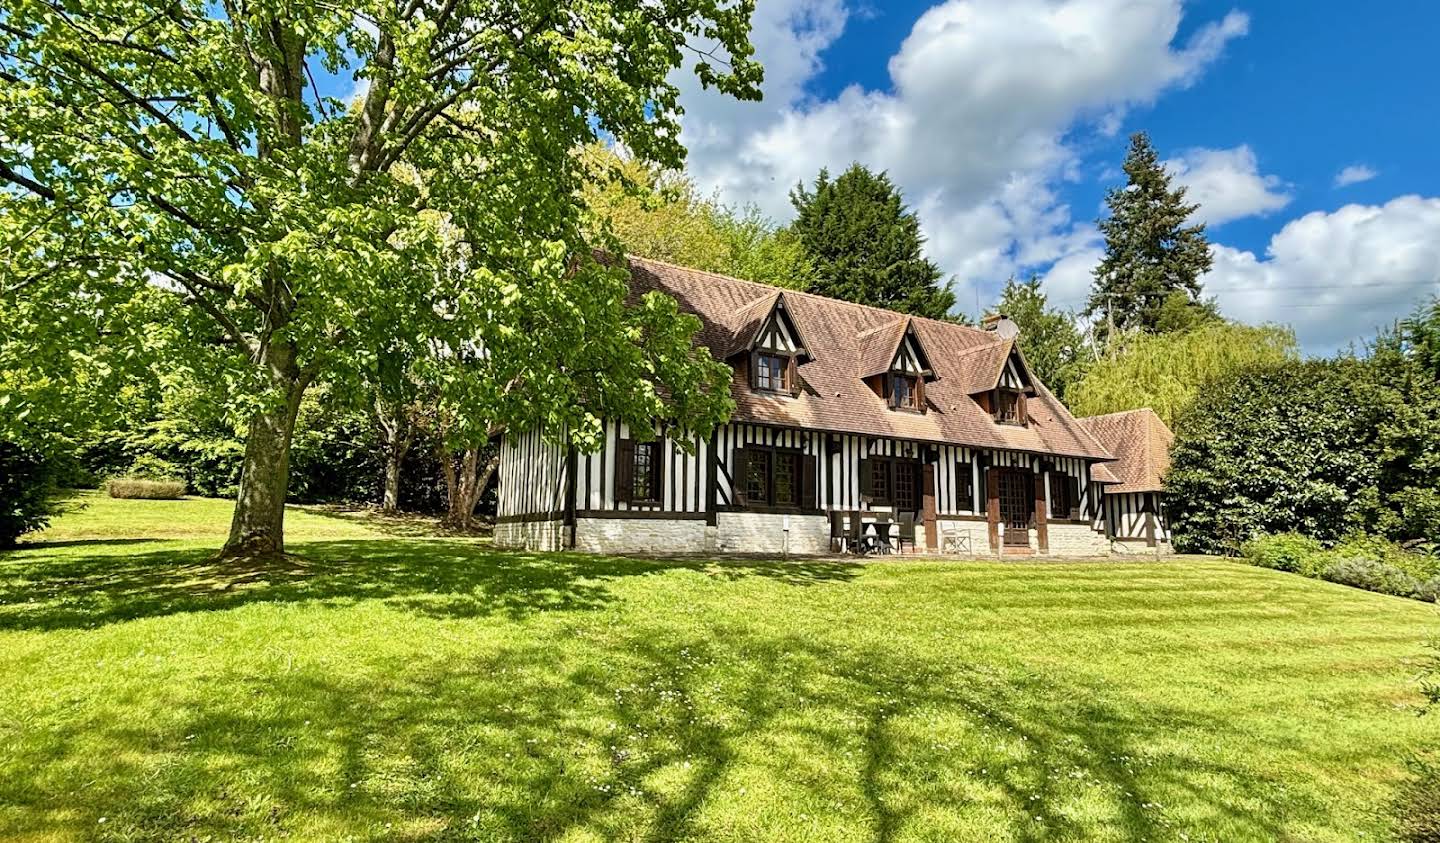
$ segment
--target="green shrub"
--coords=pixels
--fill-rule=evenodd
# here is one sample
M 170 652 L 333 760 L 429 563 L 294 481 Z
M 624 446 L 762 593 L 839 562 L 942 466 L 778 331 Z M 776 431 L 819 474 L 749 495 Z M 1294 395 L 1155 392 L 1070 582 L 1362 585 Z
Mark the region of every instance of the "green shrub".
M 173 478 L 154 479 L 125 476 L 108 479 L 106 486 L 107 492 L 111 498 L 134 499 L 178 499 L 184 496 L 186 489 L 185 481 Z
M 175 463 L 151 453 L 142 453 L 134 459 L 124 477 L 137 478 L 155 480 L 174 480 L 184 475 L 183 468 Z
M 0 547 L 13 546 L 22 534 L 45 527 L 54 511 L 52 498 L 55 488 L 53 464 L 40 455 L 9 442 L 0 442 Z
M 1367 558 L 1344 558 L 1329 565 L 1321 573 L 1321 578 L 1336 583 L 1394 596 L 1413 597 L 1420 591 L 1421 585 L 1416 579 L 1394 565 Z
M 1417 549 L 1409 550 L 1397 544 L 1380 537 L 1361 534 L 1351 534 L 1342 539 L 1332 550 L 1337 559 L 1361 558 L 1392 565 L 1419 581 L 1423 582 L 1440 575 L 1440 558 L 1429 552 L 1430 548 L 1417 545 Z
M 1315 577 L 1323 565 L 1322 560 L 1323 548 L 1319 541 L 1298 533 L 1288 532 L 1271 535 L 1262 535 L 1243 543 L 1241 550 L 1243 556 L 1251 565 Z

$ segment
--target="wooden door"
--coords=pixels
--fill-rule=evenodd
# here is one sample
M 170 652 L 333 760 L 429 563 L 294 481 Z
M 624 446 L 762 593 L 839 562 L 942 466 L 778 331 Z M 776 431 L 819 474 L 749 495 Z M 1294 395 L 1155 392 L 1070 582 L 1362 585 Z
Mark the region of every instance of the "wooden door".
M 1033 507 L 1033 483 L 1030 472 L 1012 468 L 996 469 L 998 478 L 999 515 L 1004 527 L 1004 545 L 1029 547 L 1029 528 Z

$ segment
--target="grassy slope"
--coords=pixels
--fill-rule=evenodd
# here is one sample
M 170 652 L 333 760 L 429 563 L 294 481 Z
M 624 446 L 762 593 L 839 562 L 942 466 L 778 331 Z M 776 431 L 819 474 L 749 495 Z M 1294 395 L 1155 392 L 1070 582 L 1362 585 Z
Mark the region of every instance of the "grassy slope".
M 310 564 L 263 583 L 203 564 L 227 523 L 228 504 L 210 501 L 149 502 L 94 499 L 42 537 L 51 543 L 0 557 L 0 838 L 24 840 L 185 838 L 579 840 L 699 838 L 726 840 L 1352 839 L 1385 837 L 1384 805 L 1407 747 L 1435 736 L 1434 718 L 1416 718 L 1413 667 L 1423 639 L 1440 627 L 1434 607 L 1224 562 L 1065 564 L 836 563 L 698 564 L 495 553 L 474 541 L 393 537 L 332 516 L 291 513 L 291 544 Z

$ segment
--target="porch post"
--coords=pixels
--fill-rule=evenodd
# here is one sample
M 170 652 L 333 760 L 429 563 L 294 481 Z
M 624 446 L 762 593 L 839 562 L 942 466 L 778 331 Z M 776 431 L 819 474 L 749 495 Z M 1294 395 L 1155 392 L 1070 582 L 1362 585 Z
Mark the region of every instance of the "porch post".
M 1048 510 L 1045 486 L 1046 486 L 1046 473 L 1042 467 L 1034 473 L 1034 516 L 1036 528 L 1037 551 L 1044 553 L 1048 552 L 1048 527 L 1047 522 Z
M 999 528 L 1000 516 L 999 493 L 999 479 L 998 474 L 992 466 L 987 465 L 984 469 L 984 473 L 986 480 L 988 532 L 990 545 L 992 551 L 998 552 L 1000 548 L 1000 537 Z
M 923 490 L 922 509 L 926 548 L 928 552 L 935 552 L 938 547 L 938 537 L 937 512 L 935 490 L 935 463 L 926 463 L 923 467 Z

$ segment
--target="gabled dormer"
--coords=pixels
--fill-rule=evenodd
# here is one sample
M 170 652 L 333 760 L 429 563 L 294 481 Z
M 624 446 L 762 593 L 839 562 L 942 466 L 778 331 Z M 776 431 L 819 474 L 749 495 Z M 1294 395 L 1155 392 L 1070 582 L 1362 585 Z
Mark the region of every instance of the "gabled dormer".
M 860 346 L 860 376 L 892 410 L 925 413 L 925 384 L 936 378 L 927 353 L 911 319 L 907 317 L 862 333 L 858 338 Z
M 777 292 L 750 303 L 736 313 L 734 323 L 735 329 L 728 359 L 747 370 L 750 388 L 756 392 L 796 396 L 801 392 L 798 366 L 813 358 L 782 292 Z
M 994 373 L 976 384 L 981 388 L 972 392 L 972 396 L 992 417 L 996 423 L 1020 426 L 1029 426 L 1028 398 L 1036 394 L 1035 381 L 1019 347 L 1012 339 L 992 351 L 990 371 Z

